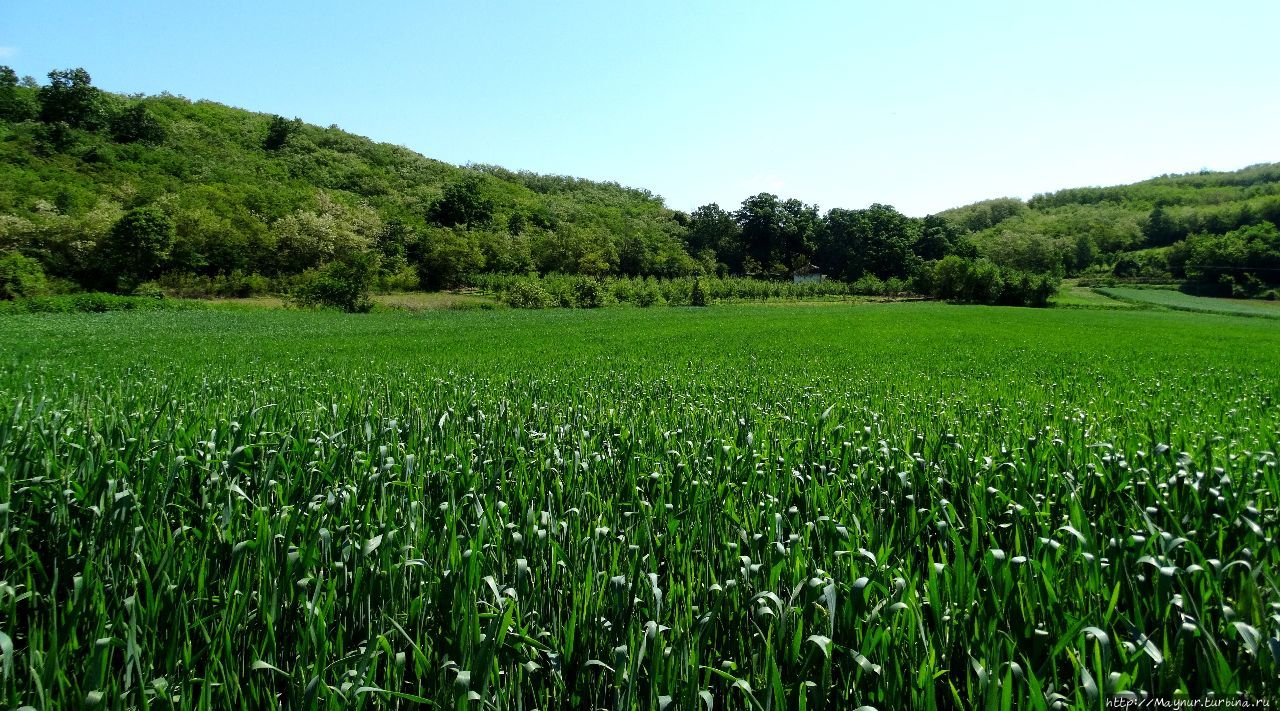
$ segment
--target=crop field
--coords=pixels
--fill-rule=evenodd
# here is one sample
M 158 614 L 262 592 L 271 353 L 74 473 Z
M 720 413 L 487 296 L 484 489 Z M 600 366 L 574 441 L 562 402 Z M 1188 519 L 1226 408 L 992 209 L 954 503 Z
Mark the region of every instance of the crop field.
M 1109 287 L 1095 289 L 1098 293 L 1111 298 L 1132 304 L 1186 311 L 1272 318 L 1280 319 L 1280 302 L 1255 299 L 1232 299 L 1196 296 L 1173 289 L 1158 289 L 1123 287 Z
M 129 312 L 0 317 L 0 707 L 65 708 L 386 708 L 609 709 L 1100 708 L 1108 697 L 1237 695 L 1280 701 L 1280 556 L 1275 543 L 1280 474 L 1280 327 L 1271 319 L 1146 310 L 1016 309 L 916 303 L 810 306 L 343 314 L 288 311 Z

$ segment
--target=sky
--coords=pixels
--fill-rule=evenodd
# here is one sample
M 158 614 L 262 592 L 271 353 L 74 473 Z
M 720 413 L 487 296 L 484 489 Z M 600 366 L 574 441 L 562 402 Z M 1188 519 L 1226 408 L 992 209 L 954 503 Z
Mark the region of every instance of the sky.
M 729 209 L 762 190 L 828 208 L 890 204 L 909 215 L 923 215 L 987 198 L 1023 197 L 1067 187 L 1120 184 L 1168 173 L 1232 169 L 1280 159 L 1280 56 L 1274 49 L 1280 6 L 1275 0 L 1003 2 L 656 0 L 642 2 L 461 0 L 140 2 L 10 0 L 0 5 L 0 63 L 43 81 L 51 69 L 85 67 L 101 89 L 125 93 L 171 93 L 342 128 L 455 164 L 477 163 L 618 182 L 651 190 L 682 211 L 714 201 Z

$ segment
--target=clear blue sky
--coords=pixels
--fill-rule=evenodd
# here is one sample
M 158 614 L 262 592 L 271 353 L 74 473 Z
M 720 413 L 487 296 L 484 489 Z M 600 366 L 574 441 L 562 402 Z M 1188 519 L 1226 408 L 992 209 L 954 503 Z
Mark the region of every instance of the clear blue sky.
M 1237 168 L 1280 158 L 1280 55 L 1275 51 L 1280 2 L 1260 1 L 883 2 L 595 1 L 395 0 L 376 2 L 101 2 L 12 2 L 0 5 L 0 62 L 41 79 L 52 68 L 83 66 L 108 91 L 178 94 L 333 125 L 453 163 L 475 162 L 609 180 L 653 190 L 679 210 L 714 201 L 731 208 L 752 193 L 768 191 L 831 208 L 887 203 L 915 216 L 998 195 L 1023 196 L 1064 187 L 1122 183 L 1168 172 Z

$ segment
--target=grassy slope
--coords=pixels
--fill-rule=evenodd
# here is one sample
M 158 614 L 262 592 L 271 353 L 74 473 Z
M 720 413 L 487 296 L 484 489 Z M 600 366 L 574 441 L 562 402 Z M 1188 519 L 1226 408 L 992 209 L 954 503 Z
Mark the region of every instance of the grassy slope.
M 55 704 L 74 705 L 94 689 L 125 693 L 124 672 L 98 677 L 99 663 L 132 660 L 134 701 L 140 680 L 160 679 L 191 704 L 205 695 L 222 706 L 317 705 L 310 692 L 338 708 L 343 682 L 426 696 L 448 705 L 468 688 L 505 705 L 652 707 L 663 694 L 692 709 L 707 688 L 725 709 L 743 707 L 745 696 L 705 667 L 731 672 L 781 708 L 826 692 L 843 707 L 997 702 L 1002 691 L 1024 708 L 1049 684 L 1079 706 L 1089 697 L 1081 680 L 1119 675 L 1121 687 L 1276 694 L 1265 647 L 1249 655 L 1237 621 L 1276 635 L 1267 607 L 1280 602 L 1267 577 L 1219 573 L 1209 559 L 1272 572 L 1280 562 L 1270 536 L 1280 489 L 1273 452 L 1280 451 L 1280 332 L 1269 321 L 1167 311 L 1027 310 L 926 303 L 795 309 L 742 306 L 702 309 L 392 313 L 364 316 L 276 311 L 0 318 L 0 491 L 9 504 L 1 569 L 27 598 L 7 597 L 0 625 L 15 640 L 17 672 L 0 682 L 8 706 L 36 703 L 32 672 Z M 1210 498 L 1177 476 L 1216 467 L 1232 480 Z M 970 660 L 995 671 L 1014 661 L 1036 684 L 1007 675 L 1004 687 L 981 684 Z M 1122 643 L 1147 634 L 1164 665 Z M 1084 634 L 1086 625 L 1108 632 L 1107 653 Z M 1196 632 L 1186 635 L 1178 610 L 1194 615 Z M 1166 550 L 1160 531 L 1190 539 Z M 646 645 L 646 622 L 664 625 Z M 1165 577 L 1142 558 L 1173 567 Z

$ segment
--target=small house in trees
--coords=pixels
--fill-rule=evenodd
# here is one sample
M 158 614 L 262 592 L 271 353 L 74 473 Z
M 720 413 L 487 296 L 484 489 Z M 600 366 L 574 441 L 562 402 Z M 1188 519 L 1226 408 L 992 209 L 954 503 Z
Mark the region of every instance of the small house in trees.
M 792 279 L 794 283 L 811 282 L 821 282 L 825 280 L 825 276 L 818 267 L 812 264 L 807 264 L 792 272 Z

